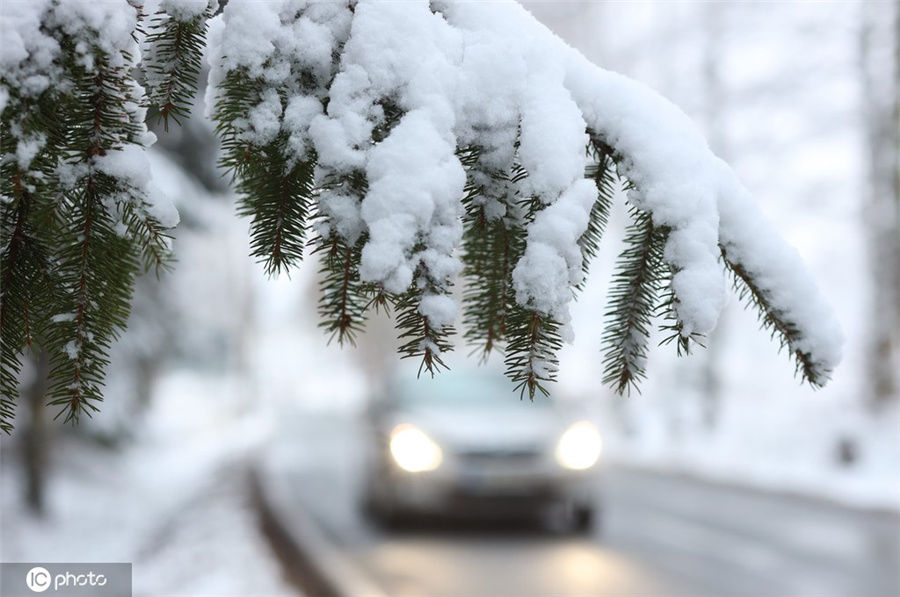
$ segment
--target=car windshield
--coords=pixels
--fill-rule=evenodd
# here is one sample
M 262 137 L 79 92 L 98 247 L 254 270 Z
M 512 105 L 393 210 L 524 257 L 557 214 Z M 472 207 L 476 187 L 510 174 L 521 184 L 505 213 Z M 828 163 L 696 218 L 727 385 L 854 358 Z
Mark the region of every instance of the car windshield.
M 394 400 L 403 407 L 422 408 L 437 407 L 474 408 L 509 408 L 518 407 L 525 398 L 521 399 L 512 382 L 503 376 L 484 372 L 443 372 L 432 378 L 425 376 L 418 379 L 414 377 L 400 379 L 395 382 L 393 396 Z M 544 395 L 537 395 L 534 401 L 535 405 L 548 406 L 552 401 Z

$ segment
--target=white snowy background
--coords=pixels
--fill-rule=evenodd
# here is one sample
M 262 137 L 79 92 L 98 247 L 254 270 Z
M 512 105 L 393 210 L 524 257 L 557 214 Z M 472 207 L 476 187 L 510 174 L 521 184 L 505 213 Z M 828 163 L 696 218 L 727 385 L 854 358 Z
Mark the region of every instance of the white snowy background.
M 651 85 L 695 119 L 786 240 L 797 248 L 836 313 L 845 333 L 844 360 L 826 388 L 816 391 L 799 383 L 788 360 L 732 295 L 710 340 L 713 348 L 679 360 L 670 346 L 653 349 L 642 394 L 619 398 L 599 383 L 601 335 L 606 286 L 622 233 L 622 211 L 615 215 L 585 291 L 571 308 L 574 343 L 562 351 L 559 395 L 589 404 L 604 431 L 606 455 L 611 461 L 713 477 L 776 490 L 794 491 L 861 506 L 900 509 L 900 411 L 896 405 L 873 416 L 866 403 L 865 348 L 871 286 L 862 214 L 868 183 L 857 58 L 859 6 L 851 3 L 710 5 L 703 3 L 535 3 L 528 6 L 536 15 L 594 62 Z M 149 287 L 113 360 L 103 413 L 74 432 L 54 425 L 46 519 L 34 519 L 25 510 L 15 437 L 1 439 L 0 561 L 135 561 L 135 594 L 289 593 L 260 535 L 240 476 L 284 414 L 308 410 L 358 411 L 393 362 L 384 346 L 393 344 L 387 324 L 379 320 L 357 350 L 331 347 L 315 323 L 315 263 L 307 263 L 290 277 L 269 280 L 247 256 L 247 222 L 236 219 L 228 191 L 208 188 L 215 156 L 201 105 L 188 132 L 171 131 L 150 157 L 155 184 L 176 200 L 182 221 L 175 243 L 177 270 Z M 135 405 L 138 354 L 161 353 L 150 402 Z M 704 384 L 714 380 L 720 397 L 712 425 L 704 419 Z M 848 466 L 838 461 L 838 443 L 844 439 L 857 445 L 858 460 Z M 195 143 L 190 165 L 176 151 Z M 711 51 L 718 79 L 711 88 L 708 77 Z

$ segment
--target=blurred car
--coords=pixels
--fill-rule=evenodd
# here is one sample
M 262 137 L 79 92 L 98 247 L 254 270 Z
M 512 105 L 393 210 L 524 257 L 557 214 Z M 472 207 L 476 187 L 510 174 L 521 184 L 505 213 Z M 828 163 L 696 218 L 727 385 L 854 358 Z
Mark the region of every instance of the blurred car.
M 522 400 L 502 374 L 479 369 L 474 371 L 449 371 L 430 379 L 418 379 L 414 376 L 395 378 L 387 394 L 369 408 L 369 421 L 373 444 L 364 487 L 365 510 L 383 523 L 392 524 L 414 514 L 426 514 L 500 517 L 537 515 L 576 532 L 585 532 L 594 527 L 598 513 L 596 486 L 602 439 L 593 423 L 576 417 L 572 411 L 543 396 Z

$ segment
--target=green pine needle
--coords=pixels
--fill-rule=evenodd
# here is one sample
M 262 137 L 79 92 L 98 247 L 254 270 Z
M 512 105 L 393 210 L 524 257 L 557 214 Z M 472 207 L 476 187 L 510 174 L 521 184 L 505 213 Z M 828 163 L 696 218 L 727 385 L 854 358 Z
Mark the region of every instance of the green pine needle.
M 208 7 L 204 12 L 192 19 L 180 21 L 161 10 L 153 16 L 145 42 L 145 57 L 142 63 L 147 75 L 146 91 L 149 103 L 156 111 L 157 118 L 163 121 L 166 132 L 171 118 L 179 125 L 190 116 L 193 99 L 196 92 L 206 41 L 207 23 L 213 12 Z
M 630 211 L 631 223 L 627 228 L 625 240 L 626 247 L 620 255 L 616 273 L 612 279 L 607 317 L 607 323 L 603 338 L 605 350 L 603 382 L 612 385 L 618 393 L 625 393 L 637 388 L 639 381 L 644 378 L 652 316 L 657 305 L 665 276 L 666 267 L 663 261 L 663 253 L 667 232 L 665 228 L 654 226 L 650 214 L 632 207 Z
M 421 358 L 418 374 L 420 377 L 423 372 L 429 373 L 432 377 L 442 369 L 449 369 L 442 356 L 451 351 L 453 347 L 449 340 L 454 331 L 451 326 L 436 327 L 432 325 L 428 318 L 420 312 L 419 308 L 423 290 L 417 289 L 414 282 L 411 289 L 396 300 L 396 318 L 395 323 L 399 333 L 399 338 L 402 344 L 398 350 L 402 358 Z
M 368 286 L 360 281 L 358 267 L 361 256 L 362 241 L 351 246 L 335 235 L 325 239 L 319 239 L 314 252 L 320 254 L 322 262 L 319 272 L 321 276 L 320 287 L 321 292 L 318 311 L 320 321 L 319 325 L 329 336 L 329 343 L 336 339 L 341 346 L 348 344 L 355 346 L 357 335 L 362 332 L 369 307 L 373 305 L 372 300 L 368 295 Z
M 538 391 L 545 396 L 550 396 L 548 384 L 556 381 L 558 370 L 558 352 L 562 346 L 558 323 L 536 311 L 520 307 L 515 307 L 509 317 L 509 332 L 505 357 L 506 374 L 514 384 L 514 389 L 520 393 L 520 398 L 526 395 L 532 402 Z
M 468 172 L 466 192 L 463 202 L 465 208 L 463 246 L 463 274 L 466 284 L 463 296 L 463 323 L 466 329 L 464 337 L 486 359 L 494 349 L 501 348 L 507 337 L 509 314 L 516 304 L 512 281 L 512 272 L 525 247 L 525 231 L 523 226 L 518 192 L 513 182 L 523 170 L 515 165 L 508 172 L 499 172 L 484 168 L 480 161 L 480 149 L 470 148 L 459 152 L 463 164 Z
M 761 328 L 768 331 L 773 339 L 778 341 L 780 350 L 787 350 L 795 361 L 795 374 L 799 374 L 801 378 L 815 388 L 820 388 L 828 381 L 831 371 L 822 369 L 812 358 L 810 354 L 797 347 L 800 336 L 800 331 L 797 325 L 774 308 L 769 301 L 766 292 L 758 283 L 754 276 L 736 260 L 730 258 L 725 247 L 721 247 L 723 260 L 733 279 L 733 286 L 741 301 L 748 306 L 756 309 Z

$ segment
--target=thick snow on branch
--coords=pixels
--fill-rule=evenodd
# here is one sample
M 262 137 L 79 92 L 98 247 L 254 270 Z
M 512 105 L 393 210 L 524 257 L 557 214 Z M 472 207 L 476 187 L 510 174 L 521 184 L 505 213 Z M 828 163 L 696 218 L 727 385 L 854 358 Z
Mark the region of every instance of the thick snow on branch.
M 403 292 L 410 284 L 420 262 L 431 283 L 439 287 L 447 285 L 462 269 L 453 254 L 462 237 L 461 200 L 466 175 L 455 154 L 456 138 L 453 132 L 456 121 L 454 94 L 458 74 L 457 56 L 462 48 L 460 35 L 442 19 L 423 6 L 411 7 L 404 3 L 362 3 L 357 5 L 349 39 L 344 49 L 341 67 L 358 68 L 366 73 L 365 85 L 357 89 L 356 98 L 367 95 L 372 105 L 383 98 L 393 98 L 406 112 L 385 141 L 375 145 L 367 156 L 365 169 L 370 189 L 362 204 L 362 215 L 371 237 L 363 251 L 360 275 L 365 280 L 382 282 L 390 292 Z M 422 304 L 422 310 L 435 326 L 451 325 L 456 314 L 443 309 L 426 308 L 436 301 L 430 300 Z
M 587 227 L 591 209 L 597 198 L 597 191 L 591 180 L 579 179 L 560 195 L 558 199 L 536 215 L 534 222 L 529 228 L 526 251 L 513 272 L 513 279 L 517 287 L 517 301 L 549 314 L 562 323 L 569 324 L 568 304 L 572 296 L 571 287 L 580 283 L 583 277 L 582 254 L 578 241 Z M 571 341 L 572 333 L 566 324 L 563 337 Z
M 565 70 L 565 83 L 578 105 L 587 124 L 621 155 L 620 168 L 635 185 L 628 198 L 638 207 L 652 212 L 654 225 L 671 227 L 664 257 L 674 270 L 672 286 L 678 299 L 676 309 L 683 326 L 682 334 L 707 333 L 713 329 L 725 299 L 718 256 L 724 248 L 730 261 L 747 271 L 778 317 L 796 326 L 796 339 L 790 349 L 809 355 L 815 366 L 814 375 L 823 383 L 841 358 L 842 332 L 832 311 L 807 272 L 796 250 L 782 239 L 759 210 L 730 168 L 711 153 L 704 138 L 686 115 L 666 99 L 640 83 L 595 66 L 548 31 L 518 5 L 493 3 L 482 5 L 464 3 L 447 5 L 448 20 L 469 27 L 480 27 L 498 32 L 515 30 L 526 45 L 544 48 L 545 54 L 557 53 L 559 67 Z
M 132 38 L 137 20 L 137 10 L 127 3 L 85 2 L 52 3 L 45 0 L 12 0 L 0 4 L 0 69 L 3 79 L 0 95 L 0 112 L 5 108 L 10 92 L 14 90 L 19 96 L 35 98 L 50 87 L 62 91 L 70 83 L 63 79 L 63 67 L 61 63 L 60 32 L 64 33 L 76 40 L 75 59 L 90 70 L 94 68 L 93 50 L 97 47 L 108 56 L 113 66 L 118 66 L 126 62 L 122 50 L 128 51 L 135 57 L 136 45 Z
M 828 373 L 841 361 L 842 335 L 841 328 L 830 307 L 819 292 L 815 282 L 806 270 L 799 253 L 785 242 L 756 206 L 751 195 L 735 178 L 726 164 L 720 162 L 723 175 L 718 204 L 720 215 L 719 241 L 729 260 L 747 271 L 781 317 L 793 323 L 797 329 L 797 337 L 790 348 L 809 355 L 816 372 Z
M 394 293 L 403 291 L 416 279 L 424 287 L 444 289 L 460 270 L 457 248 L 461 239 L 461 203 L 465 174 L 455 151 L 478 146 L 482 162 L 505 172 L 515 162 L 528 171 L 518 190 L 541 205 L 527 231 L 527 248 L 513 274 L 517 302 L 566 323 L 573 286 L 582 280 L 580 241 L 596 192 L 583 178 L 588 129 L 613 149 L 620 174 L 630 179 L 629 202 L 652 215 L 653 225 L 668 229 L 664 258 L 671 270 L 676 312 L 684 336 L 710 333 L 726 298 L 721 253 L 748 275 L 773 314 L 793 326 L 791 349 L 807 355 L 814 364 L 813 381 L 823 382 L 840 359 L 841 331 L 794 251 L 773 231 L 728 167 L 712 154 L 702 136 L 682 111 L 646 86 L 595 66 L 545 28 L 518 4 L 502 2 L 403 2 L 309 3 L 297 0 L 266 3 L 232 0 L 212 28 L 211 91 L 238 67 L 281 88 L 283 93 L 263 96 L 246 124 L 248 138 L 267 136 L 280 129 L 291 137 L 293 147 L 315 150 L 321 172 L 364 171 L 369 189 L 362 201 L 324 191 L 319 206 L 350 243 L 367 233 L 360 271 L 363 280 L 378 283 Z M 449 324 L 454 314 L 445 301 L 423 300 L 419 310 L 437 325 Z M 320 73 L 318 92 L 293 86 L 298 62 Z M 385 105 L 400 108 L 399 121 L 386 124 Z M 387 138 L 371 140 L 379 126 L 388 129 Z M 332 55 L 340 57 L 330 82 L 323 75 L 331 72 Z
M 76 68 L 100 81 L 114 71 L 126 73 L 140 64 L 141 54 L 135 35 L 140 12 L 133 2 L 52 2 L 48 0 L 14 0 L 0 4 L 0 82 L 0 112 L 5 111 L 10 101 L 18 102 L 8 107 L 24 118 L 31 102 L 47 94 L 55 98 L 71 92 L 78 83 L 73 77 L 72 65 L 66 60 L 73 60 Z M 133 196 L 121 196 L 122 203 L 131 203 L 139 212 L 158 218 L 163 228 L 177 225 L 178 216 L 173 203 L 154 188 L 150 180 L 146 149 L 157 139 L 144 125 L 146 113 L 144 89 L 132 79 L 115 91 L 121 94 L 122 109 L 136 128 L 131 138 L 115 138 L 112 148 L 91 158 L 91 167 L 115 179 L 133 192 Z M 46 139 L 43 135 L 33 135 L 21 128 L 15 116 L 9 133 L 17 140 L 16 155 L 20 169 L 27 173 L 32 160 L 44 147 Z M 89 172 L 80 164 L 60 160 L 54 172 L 64 187 Z M 64 50 L 60 45 L 63 40 L 73 48 Z M 181 9 L 186 10 L 195 3 L 187 2 Z

